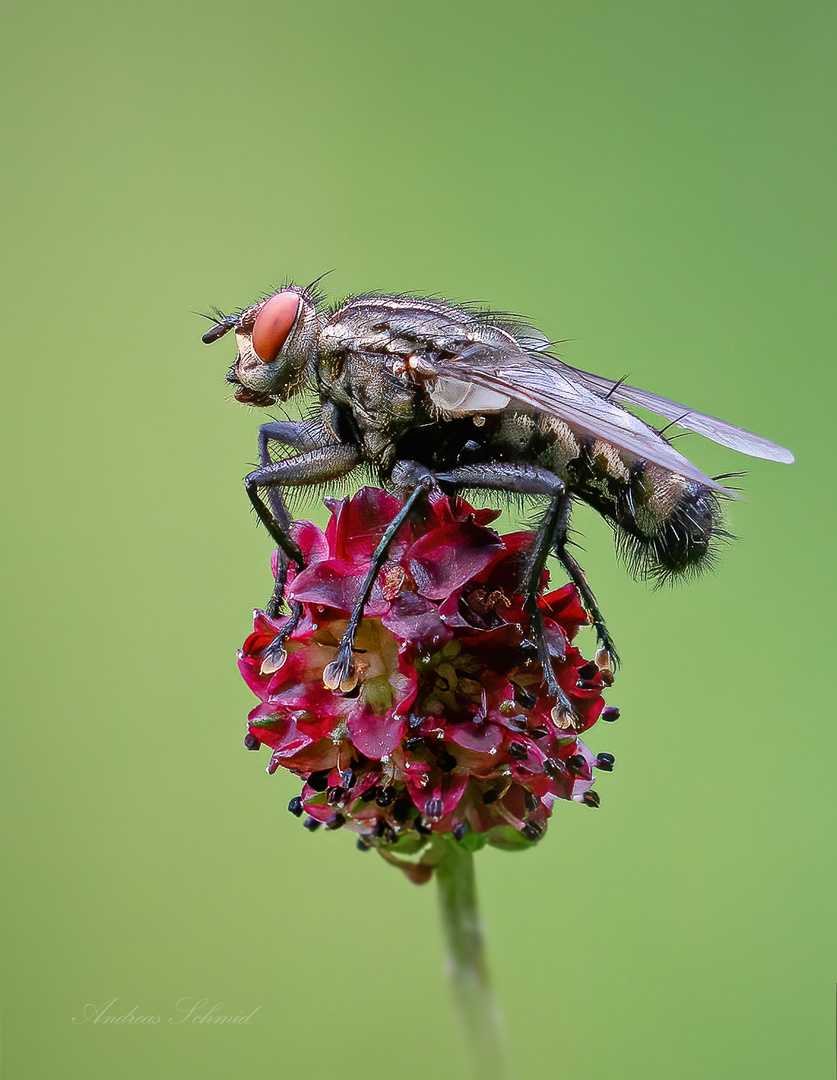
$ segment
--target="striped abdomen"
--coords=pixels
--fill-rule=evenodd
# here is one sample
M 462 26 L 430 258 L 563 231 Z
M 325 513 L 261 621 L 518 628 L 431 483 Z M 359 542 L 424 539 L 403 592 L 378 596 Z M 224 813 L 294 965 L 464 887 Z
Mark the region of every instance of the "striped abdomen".
M 607 519 L 616 533 L 617 549 L 637 576 L 662 581 L 671 577 L 698 572 L 710 566 L 716 542 L 727 538 L 717 494 L 706 486 L 652 464 L 627 460 L 612 444 L 591 438 L 585 440 L 560 421 L 550 417 L 513 414 L 504 417 L 497 435 L 506 447 L 532 459 L 565 480 L 572 494 L 586 502 Z

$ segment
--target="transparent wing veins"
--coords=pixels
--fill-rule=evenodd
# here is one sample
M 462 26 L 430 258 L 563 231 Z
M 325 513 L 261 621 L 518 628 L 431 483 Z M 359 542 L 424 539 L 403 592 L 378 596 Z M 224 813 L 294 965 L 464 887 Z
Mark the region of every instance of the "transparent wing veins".
M 586 388 L 576 377 L 559 369 L 557 363 L 545 364 L 542 356 L 529 359 L 521 349 L 512 354 L 476 343 L 455 357 L 438 359 L 433 362 L 439 374 L 481 385 L 493 390 L 506 393 L 529 408 L 556 416 L 576 432 L 607 441 L 636 459 L 649 461 L 732 497 L 739 497 L 705 474 L 650 427 L 632 413 Z
M 621 381 L 616 384 L 602 377 L 573 368 L 568 368 L 578 380 L 596 395 L 606 395 L 612 400 L 641 407 L 672 421 L 678 426 L 702 435 L 719 444 L 751 456 L 783 463 L 792 463 L 795 457 L 790 451 L 768 439 L 720 419 L 689 408 L 675 401 L 627 384 Z

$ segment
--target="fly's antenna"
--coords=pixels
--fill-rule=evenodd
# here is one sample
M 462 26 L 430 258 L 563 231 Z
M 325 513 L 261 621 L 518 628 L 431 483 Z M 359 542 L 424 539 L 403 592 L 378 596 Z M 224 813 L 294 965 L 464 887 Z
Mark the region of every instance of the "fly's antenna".
M 238 323 L 238 315 L 226 315 L 215 307 L 210 307 L 212 314 L 207 314 L 203 312 L 194 312 L 192 313 L 208 320 L 214 324 L 208 331 L 202 335 L 202 341 L 207 344 L 214 342 L 224 335 Z

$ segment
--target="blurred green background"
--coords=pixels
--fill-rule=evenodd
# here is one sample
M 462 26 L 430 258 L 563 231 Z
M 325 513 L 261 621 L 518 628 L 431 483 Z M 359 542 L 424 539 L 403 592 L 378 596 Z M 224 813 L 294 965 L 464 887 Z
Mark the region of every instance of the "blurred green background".
M 495 977 L 518 1074 L 613 1078 L 833 1076 L 835 1024 L 834 730 L 831 689 L 833 347 L 825 310 L 833 291 L 833 4 L 822 2 L 586 2 L 475 4 L 151 2 L 139 5 L 47 2 L 8 10 L 3 34 L 5 387 L 3 397 L 6 782 L 4 1057 L 7 1077 L 455 1077 L 464 1064 L 444 979 L 433 887 L 416 888 L 343 833 L 309 835 L 283 808 L 298 788 L 240 745 L 251 697 L 236 673 L 235 652 L 269 590 L 269 542 L 250 514 L 240 480 L 254 458 L 258 414 L 231 401 L 224 376 L 233 354 L 229 340 L 205 350 L 196 310 L 244 306 L 287 275 L 304 282 L 333 267 L 331 295 L 375 288 L 430 291 L 522 312 L 557 339 L 570 362 L 674 397 L 773 437 L 798 453 L 792 468 L 747 460 L 693 437 L 679 444 L 709 472 L 748 467 L 747 499 L 730 510 L 737 542 L 710 578 L 656 593 L 628 579 L 613 557 L 609 530 L 591 513 L 579 513 L 587 565 L 625 664 L 610 697 L 624 718 L 591 733 L 592 748 L 614 752 L 618 771 L 600 779 L 601 810 L 559 805 L 545 843 L 525 856 L 483 852 L 477 867 Z M 181 998 L 255 1016 L 235 1028 L 167 1024 Z M 156 1027 L 73 1023 L 116 997 L 112 1011 L 163 1017 Z

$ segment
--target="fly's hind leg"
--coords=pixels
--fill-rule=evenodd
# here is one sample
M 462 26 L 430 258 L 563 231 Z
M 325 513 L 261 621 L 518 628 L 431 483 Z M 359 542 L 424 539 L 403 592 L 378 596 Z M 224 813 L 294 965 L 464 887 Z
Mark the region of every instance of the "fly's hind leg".
M 607 627 L 595 596 L 587 581 L 583 570 L 573 556 L 565 549 L 565 536 L 555 548 L 556 556 L 564 567 L 580 596 L 583 604 L 590 616 L 600 645 L 607 655 L 610 668 L 615 671 L 619 664 L 619 657 L 612 638 Z
M 536 534 L 535 545 L 529 565 L 525 587 L 528 614 L 536 636 L 540 661 L 544 672 L 544 679 L 548 692 L 557 698 L 556 709 L 559 719 L 571 720 L 573 711 L 568 699 L 557 683 L 546 635 L 543 617 L 538 601 L 543 573 L 548 555 L 557 544 L 562 543 L 567 531 L 571 503 L 568 495 L 562 491 L 555 494 Z
M 550 551 L 564 543 L 568 526 L 571 502 L 563 481 L 552 472 L 536 466 L 518 463 L 486 463 L 458 467 L 436 477 L 442 483 L 459 487 L 506 491 L 512 493 L 549 496 L 550 504 L 536 535 L 535 544 L 527 570 L 524 585 L 527 612 L 541 663 L 547 693 L 556 699 L 555 711 L 557 719 L 571 727 L 574 715 L 570 701 L 561 688 L 556 677 L 541 610 L 538 602 L 544 568 Z

